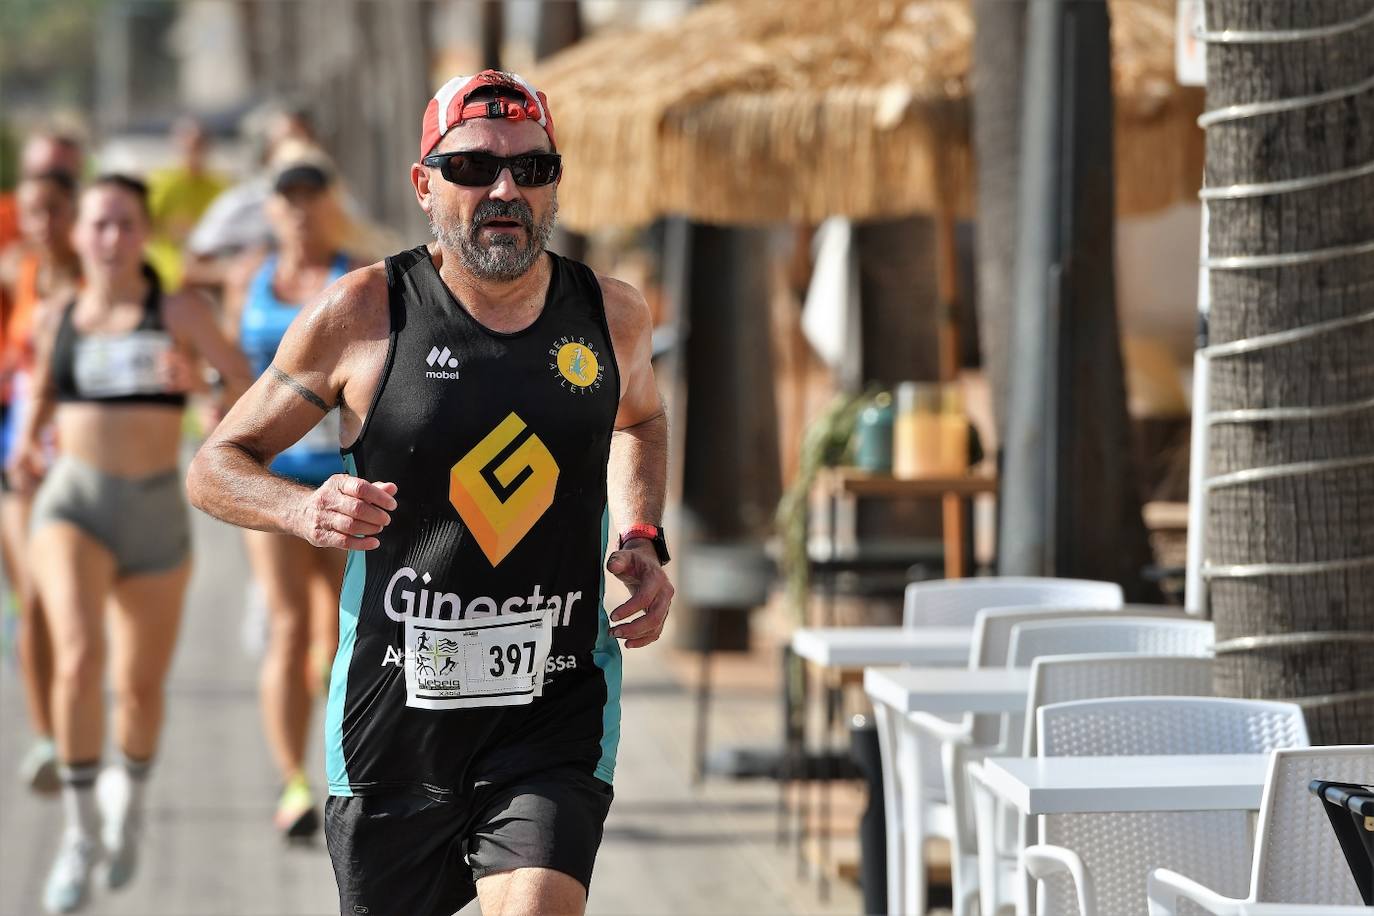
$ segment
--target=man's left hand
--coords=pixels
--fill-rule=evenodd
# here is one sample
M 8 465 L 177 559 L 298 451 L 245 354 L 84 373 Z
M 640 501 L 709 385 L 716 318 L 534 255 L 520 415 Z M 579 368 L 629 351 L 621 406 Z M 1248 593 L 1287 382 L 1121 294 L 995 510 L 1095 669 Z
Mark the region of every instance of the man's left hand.
M 623 582 L 631 592 L 631 597 L 609 615 L 613 624 L 623 621 L 643 611 L 641 616 L 613 627 L 610 632 L 616 638 L 625 639 L 625 648 L 636 648 L 648 645 L 658 639 L 663 629 L 675 591 L 664 571 L 650 542 L 643 539 L 627 541 L 627 546 L 612 553 L 607 560 L 607 570 Z

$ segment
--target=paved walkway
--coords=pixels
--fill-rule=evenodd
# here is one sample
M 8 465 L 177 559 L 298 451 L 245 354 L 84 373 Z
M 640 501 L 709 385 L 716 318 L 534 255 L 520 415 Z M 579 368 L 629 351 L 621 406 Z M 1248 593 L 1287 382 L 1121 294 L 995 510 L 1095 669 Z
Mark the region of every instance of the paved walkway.
M 116 895 L 100 892 L 88 912 L 129 916 L 301 916 L 337 912 L 332 875 L 322 843 L 312 848 L 286 847 L 270 832 L 270 818 L 278 786 L 258 724 L 254 668 L 240 637 L 246 565 L 236 532 L 198 515 L 196 522 L 198 558 L 182 639 L 170 685 L 166 740 L 150 792 L 149 830 L 140 873 L 131 887 Z M 813 883 L 797 881 L 793 856 L 775 847 L 772 833 L 775 790 L 770 783 L 713 783 L 696 793 L 687 784 L 692 699 L 671 676 L 661 648 L 627 652 L 617 799 L 609 821 L 589 904 L 591 914 L 710 914 L 859 913 L 857 890 L 835 886 L 830 904 L 819 903 Z M 12 775 L 28 740 L 19 685 L 12 663 L 0 669 L 0 915 L 23 916 L 38 913 L 41 887 L 60 828 L 60 807 L 21 791 Z M 713 740 L 766 741 L 778 732 L 777 700 L 766 691 L 727 688 L 714 708 Z

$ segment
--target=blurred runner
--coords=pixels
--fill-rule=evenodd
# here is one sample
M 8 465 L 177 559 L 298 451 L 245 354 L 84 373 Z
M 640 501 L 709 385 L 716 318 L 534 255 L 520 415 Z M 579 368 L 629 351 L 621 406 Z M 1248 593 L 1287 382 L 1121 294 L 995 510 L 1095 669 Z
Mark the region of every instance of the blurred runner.
M 43 171 L 23 179 L 15 191 L 23 240 L 0 254 L 0 294 L 5 300 L 3 347 L 0 351 L 0 383 L 6 395 L 0 432 L 0 465 L 6 461 L 31 402 L 35 329 L 47 323 L 53 302 L 66 303 L 76 293 L 81 264 L 70 242 L 76 207 L 76 178 L 65 171 Z M 6 577 L 15 592 L 19 614 L 18 651 L 30 723 L 38 739 L 20 763 L 20 778 L 34 790 L 51 794 L 59 789 L 50 705 L 53 667 L 51 640 L 28 563 L 28 526 L 33 494 L 15 490 L 0 473 L 0 545 Z M 51 166 L 51 161 L 39 161 L 36 165 Z
M 560 164 L 546 100 L 515 75 L 490 71 L 449 81 L 428 107 L 411 182 L 438 240 L 349 274 L 314 300 L 287 332 L 268 371 L 230 412 L 193 461 L 187 483 L 195 505 L 234 524 L 297 536 L 316 546 L 350 547 L 340 606 L 341 632 L 326 715 L 326 832 L 344 913 L 447 916 L 478 896 L 483 914 L 582 913 L 609 806 L 619 732 L 620 637 L 632 648 L 659 638 L 673 591 L 660 564 L 668 560 L 659 525 L 666 477 L 666 422 L 653 375 L 649 313 L 638 291 L 544 250 L 555 221 Z M 314 489 L 270 473 L 269 463 L 338 406 L 347 472 Z M 628 584 L 633 596 L 608 618 L 602 606 L 605 551 L 611 515 L 626 526 L 606 568 Z
M 215 199 L 229 185 L 226 178 L 208 169 L 207 159 L 209 142 L 203 126 L 195 120 L 187 118 L 176 121 L 172 133 L 172 140 L 179 157 L 178 164 L 171 168 L 153 171 L 148 180 L 150 209 L 153 229 L 147 255 L 167 290 L 174 291 L 180 288 L 183 278 L 183 247 L 197 222 Z
M 245 531 L 249 559 L 258 582 L 265 588 L 271 630 L 259 681 L 264 729 L 285 785 L 275 815 L 276 828 L 289 838 L 307 838 L 319 829 L 319 812 L 303 765 L 313 697 L 327 685 L 329 667 L 338 643 L 337 603 L 345 559 L 343 550 L 315 547 L 303 540 L 272 531 Z M 226 301 L 226 317 L 256 375 L 266 372 L 289 325 L 305 304 L 355 266 L 339 248 L 342 229 L 346 224 L 335 195 L 334 169 L 322 153 L 298 146 L 287 149 L 274 168 L 272 191 L 265 208 L 277 245 L 273 254 L 247 256 L 232 276 Z M 314 489 L 344 469 L 339 452 L 338 412 L 332 410 L 314 429 L 272 461 L 271 471 Z
M 258 171 L 217 196 L 197 222 L 186 242 L 187 278 L 208 285 L 216 285 L 220 276 L 215 269 L 215 259 L 272 244 L 272 229 L 266 213 L 266 204 L 273 191 L 271 162 L 281 160 L 281 150 L 286 145 L 318 147 L 313 127 L 304 109 L 282 109 L 245 118 L 241 129 L 256 139 L 259 150 L 257 162 Z
M 244 358 L 221 333 L 206 302 L 190 295 L 163 295 L 155 273 L 141 260 L 149 229 L 146 190 L 138 180 L 115 175 L 98 178 L 81 194 L 73 239 L 82 263 L 84 289 L 38 339 L 34 406 L 23 427 L 10 468 L 19 489 L 30 489 L 43 468 L 39 432 L 51 417 L 58 433 L 59 456 L 36 493 L 31 524 L 32 568 L 54 638 L 56 670 L 53 708 L 67 827 L 45 887 L 44 906 L 51 912 L 71 912 L 85 901 L 93 866 L 107 856 L 109 887 L 122 887 L 134 874 L 145 783 L 152 766 L 163 716 L 163 686 L 176 639 L 189 570 L 189 528 L 177 469 L 182 411 L 202 356 L 222 375 L 230 396 L 249 379 Z M 106 607 L 112 640 L 109 665 L 114 695 L 118 765 L 99 772 L 103 743 Z
M 262 151 L 259 171 L 220 194 L 202 216 L 186 242 L 185 281 L 210 289 L 223 286 L 231 256 L 273 243 L 272 228 L 265 209 L 273 190 L 274 171 L 271 164 L 299 155 L 301 150 L 320 150 L 311 121 L 304 109 L 284 109 L 245 119 L 245 132 L 257 136 Z M 369 261 L 397 247 L 391 232 L 368 222 L 364 209 L 335 173 L 331 180 L 331 194 L 348 223 L 348 231 L 340 235 L 341 250 L 356 260 Z

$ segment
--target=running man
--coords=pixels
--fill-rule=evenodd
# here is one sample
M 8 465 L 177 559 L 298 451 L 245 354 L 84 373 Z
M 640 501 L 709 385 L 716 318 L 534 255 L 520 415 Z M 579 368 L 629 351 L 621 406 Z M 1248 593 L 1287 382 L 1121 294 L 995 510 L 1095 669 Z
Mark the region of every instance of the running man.
M 661 566 L 668 559 L 660 526 L 666 474 L 666 420 L 651 368 L 651 322 L 637 291 L 544 249 L 555 222 L 560 164 L 546 98 L 513 74 L 488 71 L 448 82 L 428 105 L 411 184 L 438 240 L 347 275 L 306 308 L 287 333 L 271 366 L 222 422 L 191 465 L 188 486 L 194 505 L 233 524 L 296 535 L 314 545 L 350 548 L 340 604 L 341 632 L 326 717 L 326 832 L 344 913 L 448 916 L 476 896 L 485 915 L 582 912 L 610 801 L 619 728 L 620 649 L 648 645 L 660 636 L 674 591 Z M 269 463 L 338 405 L 346 473 L 314 490 L 271 474 Z M 613 516 L 622 534 L 605 567 L 629 586 L 632 597 L 608 616 L 603 609 L 605 548 Z

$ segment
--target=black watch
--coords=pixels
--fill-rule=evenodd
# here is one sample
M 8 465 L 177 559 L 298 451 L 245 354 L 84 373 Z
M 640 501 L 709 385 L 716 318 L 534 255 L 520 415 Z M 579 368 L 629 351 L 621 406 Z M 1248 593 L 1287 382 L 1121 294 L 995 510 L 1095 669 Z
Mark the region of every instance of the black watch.
M 634 524 L 618 535 L 618 548 L 623 549 L 625 543 L 629 540 L 642 538 L 650 541 L 653 547 L 661 565 L 667 565 L 670 559 L 662 527 L 646 524 Z

